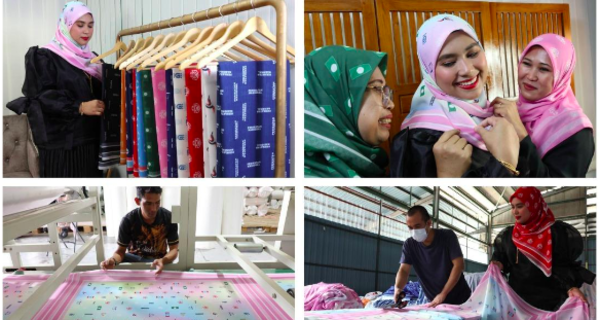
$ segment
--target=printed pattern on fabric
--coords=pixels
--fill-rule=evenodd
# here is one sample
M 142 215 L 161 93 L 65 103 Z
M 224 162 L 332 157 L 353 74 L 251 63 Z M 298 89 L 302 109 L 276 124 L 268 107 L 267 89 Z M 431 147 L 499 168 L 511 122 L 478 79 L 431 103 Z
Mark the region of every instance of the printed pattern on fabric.
M 461 305 L 451 305 L 443 304 L 433 308 L 429 308 L 425 305 L 405 308 L 401 310 L 391 309 L 372 311 L 352 310 L 345 313 L 306 312 L 307 319 L 346 319 L 350 320 L 359 319 L 363 320 L 378 319 L 397 319 L 401 320 L 418 319 L 457 319 L 474 320 L 485 319 L 512 320 L 516 319 L 523 320 L 569 320 L 573 319 L 584 320 L 590 320 L 589 308 L 584 302 L 576 298 L 570 298 L 555 312 L 545 311 L 534 308 L 521 299 L 510 287 L 500 272 L 499 268 L 492 264 L 488 268 L 486 273 L 468 301 Z
M 152 87 L 151 70 L 143 70 L 139 72 L 142 92 L 143 114 L 144 128 L 148 173 L 148 177 L 160 177 L 160 166 L 158 154 L 157 139 L 157 131 L 155 119 L 155 112 L 153 92 Z
M 166 92 L 167 131 L 166 140 L 167 138 L 167 150 L 168 158 L 167 156 L 168 176 L 170 178 L 178 178 L 177 163 L 176 133 L 175 122 L 175 113 L 174 94 L 173 81 L 172 77 L 173 73 L 172 69 L 168 69 L 165 74 Z
M 176 141 L 178 177 L 181 178 L 189 178 L 190 176 L 189 170 L 188 147 L 187 124 L 187 113 L 186 106 L 184 73 L 177 69 L 173 69 L 173 74 L 172 76 L 174 92 L 175 120 Z
M 185 71 L 186 101 L 187 111 L 188 149 L 189 153 L 189 169 L 191 178 L 202 178 L 204 175 L 203 136 L 202 121 L 202 110 L 201 83 L 201 70 L 194 68 L 187 68 Z
M 167 122 L 166 95 L 165 70 L 156 71 L 152 67 L 152 83 L 155 112 L 156 131 L 158 147 L 158 152 L 160 167 L 160 175 L 163 179 L 168 177 L 168 161 Z
M 211 65 L 201 69 L 202 102 L 203 108 L 203 131 L 204 153 L 204 177 L 209 178 L 217 177 L 217 106 L 217 75 L 218 71 L 217 66 Z
M 133 109 L 133 96 L 132 83 L 133 85 L 132 76 L 133 78 L 132 71 L 126 71 L 125 75 L 126 83 L 125 82 L 126 88 L 126 138 L 127 160 L 127 175 L 134 175 L 134 143 L 135 139 L 133 126 L 135 121 Z
M 137 141 L 137 145 L 138 171 L 139 177 L 148 177 L 148 171 L 146 153 L 145 131 L 144 118 L 144 113 L 142 99 L 141 72 L 137 71 L 135 76 L 136 92 L 135 96 L 136 102 L 135 108 L 136 110 L 136 135 L 134 141 Z
M 103 170 L 113 167 L 119 164 L 120 160 L 120 140 L 121 108 L 121 72 L 110 64 L 102 64 L 102 74 L 103 78 L 102 85 L 102 99 L 105 105 L 105 109 L 101 119 L 101 125 L 100 148 L 98 169 Z
M 109 270 L 72 273 L 33 318 L 37 320 L 46 319 L 97 319 L 102 318 L 119 320 L 124 319 L 166 319 L 170 318 L 183 320 L 202 319 L 221 319 L 240 320 L 245 319 L 292 320 L 263 289 L 247 275 L 173 272 L 166 271 L 157 277 L 150 271 Z M 28 296 L 50 276 L 10 276 L 4 279 L 5 291 L 12 292 L 17 296 L 16 291 L 22 291 Z M 270 274 L 270 278 L 277 281 L 293 281 L 294 274 Z M 12 314 L 22 302 L 6 304 L 7 300 L 5 296 L 5 316 Z
M 121 110 L 120 119 L 121 117 L 120 126 L 120 165 L 127 165 L 127 157 L 126 134 L 126 76 L 126 70 L 121 70 L 121 107 L 120 112 Z
M 218 67 L 217 88 L 218 92 L 217 111 L 217 176 L 222 177 L 274 177 L 275 169 L 275 132 L 276 110 L 276 66 L 275 61 L 250 61 L 246 62 L 220 62 Z M 289 144 L 287 140 L 289 133 L 289 70 L 287 82 L 286 127 L 286 165 L 285 176 L 289 177 Z

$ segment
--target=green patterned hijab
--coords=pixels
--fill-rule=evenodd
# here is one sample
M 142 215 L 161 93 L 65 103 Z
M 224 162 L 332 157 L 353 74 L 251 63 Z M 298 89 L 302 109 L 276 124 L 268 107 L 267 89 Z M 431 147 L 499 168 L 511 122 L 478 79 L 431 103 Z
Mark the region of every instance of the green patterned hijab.
M 304 161 L 306 177 L 375 177 L 382 176 L 388 163 L 388 156 L 382 148 L 370 145 L 363 140 L 358 130 L 358 120 L 362 99 L 367 85 L 374 70 L 379 67 L 382 73 L 386 75 L 387 53 L 361 50 L 343 46 L 326 46 L 315 50 L 305 57 L 304 78 Z

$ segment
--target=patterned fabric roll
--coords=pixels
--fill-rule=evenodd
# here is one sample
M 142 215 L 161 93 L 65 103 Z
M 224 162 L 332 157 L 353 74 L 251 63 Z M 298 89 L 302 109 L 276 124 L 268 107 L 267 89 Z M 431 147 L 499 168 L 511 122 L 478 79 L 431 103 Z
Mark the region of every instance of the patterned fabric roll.
M 148 172 L 146 152 L 145 130 L 144 115 L 144 110 L 142 99 L 142 88 L 141 81 L 142 75 L 141 71 L 137 71 L 135 79 L 136 87 L 136 113 L 137 137 L 138 165 L 138 169 L 139 177 L 148 177 Z
M 154 113 L 155 115 L 154 100 L 152 86 L 151 70 L 142 70 L 139 71 L 142 95 L 142 98 L 144 130 L 148 171 L 148 177 L 155 178 L 160 176 L 160 166 L 158 154 L 157 139 L 157 131 Z
M 187 117 L 185 93 L 185 81 L 183 72 L 177 69 L 173 69 L 173 78 L 174 98 L 173 98 L 175 106 L 175 122 L 176 140 L 178 178 L 190 178 L 189 169 L 188 149 L 187 126 Z
M 160 175 L 163 179 L 168 177 L 167 142 L 167 121 L 166 98 L 165 70 L 156 71 L 152 67 L 152 84 L 154 100 L 156 128 L 160 169 Z
M 121 91 L 120 87 L 121 81 L 121 72 L 110 64 L 102 64 L 102 71 L 103 80 L 102 87 L 102 98 L 105 104 L 105 110 L 101 117 L 101 131 L 99 161 L 98 167 L 101 171 L 118 165 L 120 156 L 120 141 Z
M 201 74 L 200 70 L 193 68 L 185 69 L 186 102 L 187 108 L 188 149 L 189 151 L 189 163 L 190 177 L 196 178 L 200 178 L 204 176 L 204 168 L 202 120 L 202 108 L 201 85 Z
M 133 143 L 134 136 L 133 133 L 133 106 L 132 83 L 132 71 L 126 71 L 125 75 L 126 85 L 126 141 L 127 159 L 127 175 L 133 175 L 134 160 Z
M 170 70 L 166 70 L 165 76 L 166 84 L 166 100 L 167 122 L 167 131 L 168 175 L 169 178 L 178 178 L 177 163 L 176 135 L 175 120 L 175 111 L 174 96 L 173 79 L 172 77 L 173 73 L 172 69 L 168 69 Z
M 127 157 L 126 134 L 126 71 L 122 69 L 121 74 L 121 107 L 120 112 L 121 110 L 120 135 L 120 165 L 126 165 L 127 161 Z
M 217 126 L 216 118 L 217 76 L 217 66 L 213 65 L 202 68 L 201 73 L 202 98 L 203 112 L 203 132 L 204 154 L 204 175 L 206 178 L 213 177 L 211 178 L 217 177 Z

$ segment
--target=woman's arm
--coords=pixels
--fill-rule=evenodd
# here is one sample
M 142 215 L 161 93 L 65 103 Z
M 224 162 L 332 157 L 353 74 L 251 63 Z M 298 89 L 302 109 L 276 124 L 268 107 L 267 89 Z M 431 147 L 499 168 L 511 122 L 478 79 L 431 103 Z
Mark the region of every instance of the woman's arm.
M 510 273 L 510 265 L 508 260 L 507 249 L 507 245 L 506 241 L 510 239 L 504 235 L 508 232 L 508 228 L 505 228 L 498 234 L 494 241 L 493 246 L 493 251 L 492 258 L 490 263 L 497 262 L 502 264 L 501 271 L 505 273 Z
M 581 262 L 577 261 L 583 250 L 583 240 L 579 232 L 572 226 L 568 224 L 560 222 L 556 222 L 551 232 L 558 233 L 553 238 L 553 246 L 557 246 L 553 250 L 552 278 L 555 279 L 557 287 L 566 292 L 573 288 L 579 288 L 585 282 L 589 283 L 593 282 L 595 275 L 588 270 L 581 266 Z
M 517 168 L 520 171 L 525 172 L 530 177 L 585 177 L 594 155 L 595 147 L 592 130 L 587 128 L 578 132 L 561 143 L 552 149 L 541 159 L 536 148 L 529 136 L 522 140 L 520 144 L 519 161 Z

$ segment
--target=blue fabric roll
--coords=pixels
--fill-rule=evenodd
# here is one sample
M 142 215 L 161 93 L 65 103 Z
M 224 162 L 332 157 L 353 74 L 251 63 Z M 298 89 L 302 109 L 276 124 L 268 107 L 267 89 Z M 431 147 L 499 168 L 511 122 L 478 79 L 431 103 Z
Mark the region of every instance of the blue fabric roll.
M 167 69 L 165 74 L 166 88 L 166 98 L 167 120 L 167 131 L 168 173 L 168 178 L 178 178 L 176 141 L 175 120 L 174 90 L 172 77 L 173 69 Z
M 138 162 L 139 172 L 139 177 L 148 177 L 148 173 L 146 153 L 145 133 L 144 120 L 144 113 L 142 99 L 141 78 L 141 74 L 138 70 L 136 73 L 136 113 L 137 135 Z

